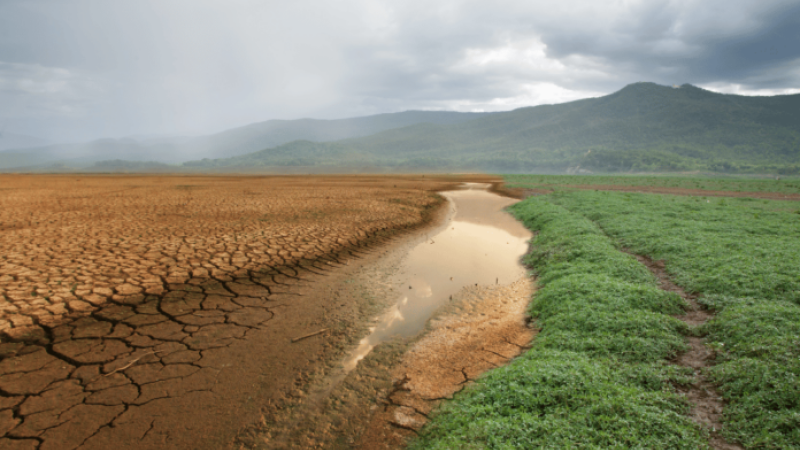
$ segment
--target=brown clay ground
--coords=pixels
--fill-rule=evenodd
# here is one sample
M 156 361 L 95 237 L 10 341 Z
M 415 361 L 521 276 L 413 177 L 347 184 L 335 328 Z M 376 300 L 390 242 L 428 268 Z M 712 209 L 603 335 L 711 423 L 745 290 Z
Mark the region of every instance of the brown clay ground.
M 238 448 L 246 437 L 238 435 L 281 408 L 349 342 L 371 312 L 359 298 L 333 296 L 325 290 L 326 276 L 397 231 L 422 225 L 441 200 L 432 192 L 453 186 L 448 180 L 419 177 L 199 177 L 139 176 L 8 176 L 0 179 L 0 449 Z M 292 344 L 292 338 L 325 328 L 327 333 Z

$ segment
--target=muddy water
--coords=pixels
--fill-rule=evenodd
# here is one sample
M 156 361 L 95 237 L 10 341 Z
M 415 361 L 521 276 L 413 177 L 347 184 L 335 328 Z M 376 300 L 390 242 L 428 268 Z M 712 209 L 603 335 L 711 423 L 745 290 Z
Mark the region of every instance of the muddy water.
M 450 213 L 446 224 L 428 235 L 425 240 L 413 247 L 403 261 L 393 281 L 396 293 L 396 302 L 385 315 L 379 318 L 371 332 L 344 361 L 344 371 L 350 371 L 378 344 L 396 336 L 412 336 L 421 331 L 432 314 L 455 294 L 468 286 L 504 285 L 517 281 L 526 273 L 520 261 L 528 246 L 527 242 L 533 235 L 503 209 L 517 201 L 488 192 L 488 184 L 466 184 L 464 190 L 441 192 L 449 201 Z

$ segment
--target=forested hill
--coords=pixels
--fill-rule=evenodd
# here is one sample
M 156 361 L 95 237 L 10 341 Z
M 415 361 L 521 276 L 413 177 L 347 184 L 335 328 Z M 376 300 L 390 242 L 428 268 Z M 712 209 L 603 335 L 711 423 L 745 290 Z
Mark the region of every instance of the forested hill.
M 488 115 L 468 122 L 449 124 L 420 124 L 386 131 L 366 137 L 321 143 L 297 141 L 238 157 L 185 163 L 189 167 L 226 168 L 264 166 L 347 167 L 386 167 L 398 170 L 482 170 L 502 172 L 557 171 L 580 168 L 594 171 L 707 170 L 726 172 L 765 172 L 798 173 L 800 169 L 800 95 L 757 97 L 718 94 L 687 84 L 676 88 L 649 83 L 635 83 L 607 96 L 554 105 L 544 105 Z

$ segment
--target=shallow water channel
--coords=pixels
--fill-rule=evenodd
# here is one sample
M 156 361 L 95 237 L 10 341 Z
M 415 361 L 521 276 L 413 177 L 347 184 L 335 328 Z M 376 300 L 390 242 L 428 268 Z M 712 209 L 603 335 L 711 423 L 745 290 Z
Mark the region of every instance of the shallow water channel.
M 344 361 L 344 371 L 351 371 L 378 344 L 395 336 L 410 337 L 420 332 L 433 313 L 464 287 L 472 285 L 509 284 L 523 276 L 525 272 L 520 260 L 527 250 L 532 233 L 503 209 L 518 201 L 488 192 L 488 184 L 467 183 L 464 190 L 441 192 L 449 203 L 450 212 L 444 224 L 427 235 L 426 239 L 414 246 L 403 259 L 392 284 L 400 287 L 394 304 L 387 313 L 380 317 L 370 333 Z

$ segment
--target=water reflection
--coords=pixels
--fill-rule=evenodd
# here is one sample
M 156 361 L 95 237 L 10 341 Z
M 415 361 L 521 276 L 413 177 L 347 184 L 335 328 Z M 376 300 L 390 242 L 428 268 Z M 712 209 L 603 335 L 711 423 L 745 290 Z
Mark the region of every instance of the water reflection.
M 517 201 L 490 193 L 485 190 L 488 185 L 471 185 L 469 190 L 442 192 L 456 212 L 446 227 L 414 247 L 402 262 L 400 271 L 395 275 L 394 284 L 403 286 L 396 303 L 386 314 L 379 318 L 378 323 L 344 362 L 345 370 L 350 371 L 379 343 L 397 335 L 412 336 L 421 331 L 431 314 L 454 294 L 469 285 L 508 284 L 518 279 L 525 273 L 519 259 L 527 251 L 527 242 L 531 237 L 531 233 L 502 209 Z

